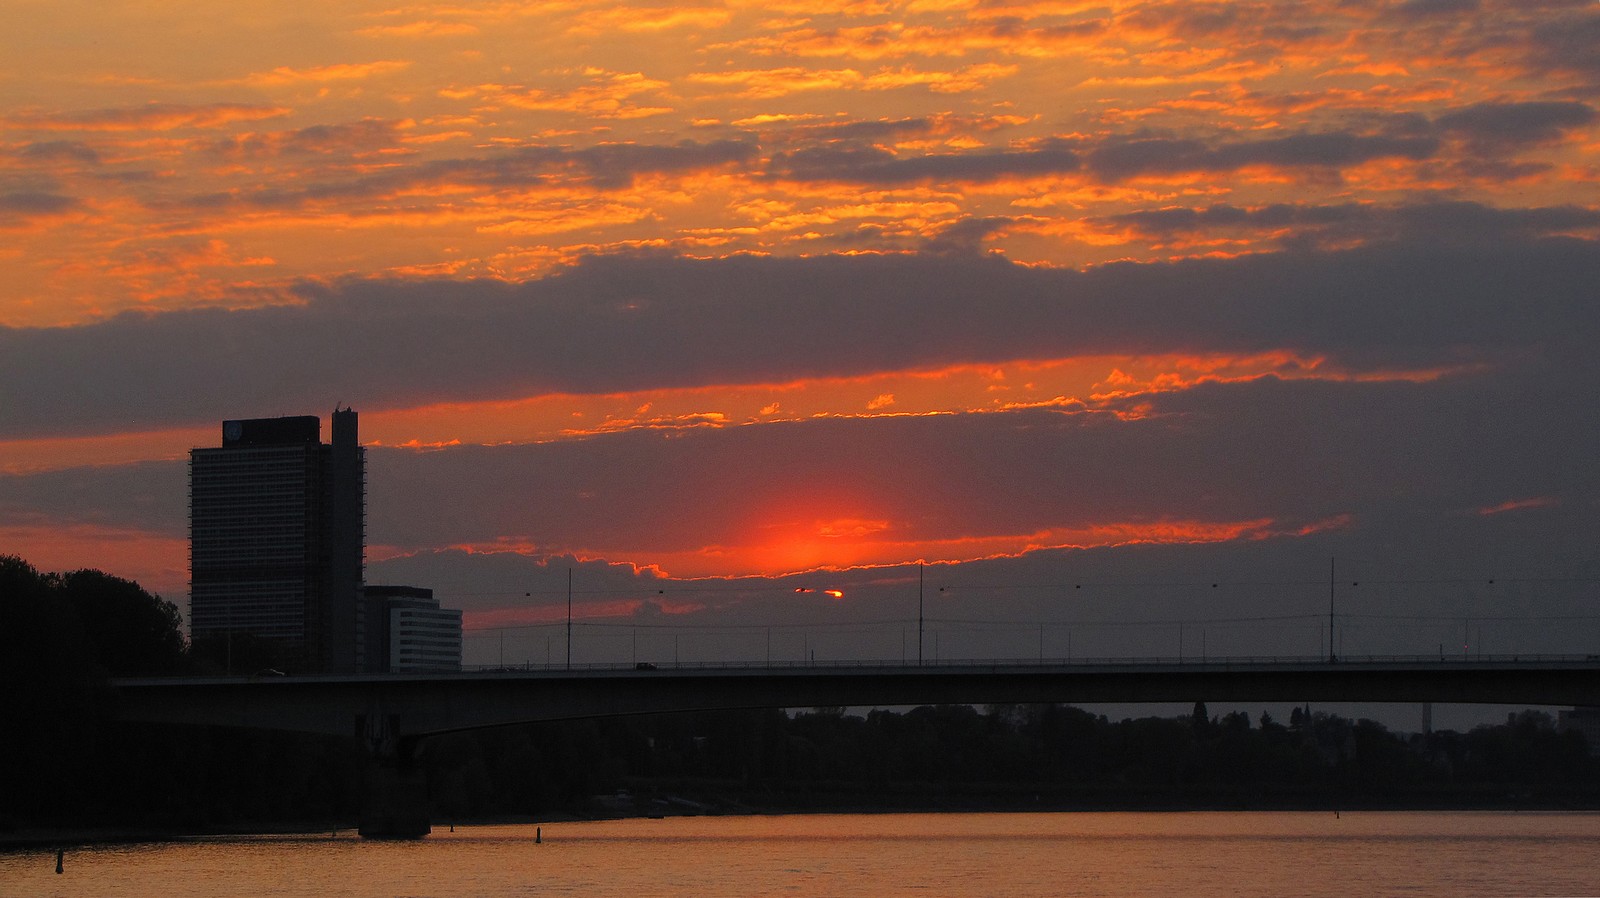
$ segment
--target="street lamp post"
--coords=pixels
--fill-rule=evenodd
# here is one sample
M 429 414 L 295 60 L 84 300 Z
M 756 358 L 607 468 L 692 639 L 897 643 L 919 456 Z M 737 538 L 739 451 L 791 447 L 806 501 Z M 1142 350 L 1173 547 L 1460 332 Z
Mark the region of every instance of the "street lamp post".
M 918 625 L 919 642 L 918 647 L 918 664 L 920 667 L 923 663 L 924 604 L 924 564 L 919 561 L 919 602 Z
M 569 566 L 568 571 L 567 588 L 566 641 L 566 658 L 565 667 L 570 671 L 572 660 L 572 626 L 573 622 L 572 613 L 573 608 L 572 597 L 573 571 Z M 549 652 L 549 641 L 547 637 L 547 653 L 546 666 L 548 669 L 550 663 Z M 532 597 L 532 591 L 523 593 L 528 597 Z M 503 665 L 503 643 L 502 645 L 502 667 Z
M 1335 646 L 1335 558 L 1330 557 L 1330 577 L 1328 643 L 1329 659 L 1330 663 L 1338 661 Z

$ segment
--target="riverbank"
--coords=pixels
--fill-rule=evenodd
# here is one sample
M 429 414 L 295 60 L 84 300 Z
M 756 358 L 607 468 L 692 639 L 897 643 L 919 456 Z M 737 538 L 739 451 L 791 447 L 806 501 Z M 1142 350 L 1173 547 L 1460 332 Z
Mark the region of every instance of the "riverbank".
M 311 836 L 322 834 L 332 838 L 357 836 L 354 822 L 316 824 L 303 821 L 214 827 L 195 829 L 165 826 L 143 827 L 134 826 L 85 828 L 55 827 L 26 827 L 0 832 L 0 852 L 8 852 L 47 849 L 53 852 L 58 849 L 96 845 L 191 841 L 208 839 L 264 835 Z
M 592 798 L 582 810 L 522 816 L 457 817 L 435 812 L 432 827 L 538 824 L 637 818 L 860 814 L 1176 812 L 1401 812 L 1405 811 L 1600 812 L 1600 792 L 1510 787 L 1416 788 L 1375 795 L 1355 795 L 1346 791 L 1297 788 L 1220 788 L 1038 787 L 909 784 L 865 792 L 839 784 L 819 784 L 803 789 L 743 789 L 715 783 L 662 782 Z M 202 827 L 106 827 L 102 828 L 26 827 L 0 831 L 0 852 L 48 851 L 93 845 L 191 841 L 246 836 L 359 838 L 355 821 L 297 821 L 291 820 Z

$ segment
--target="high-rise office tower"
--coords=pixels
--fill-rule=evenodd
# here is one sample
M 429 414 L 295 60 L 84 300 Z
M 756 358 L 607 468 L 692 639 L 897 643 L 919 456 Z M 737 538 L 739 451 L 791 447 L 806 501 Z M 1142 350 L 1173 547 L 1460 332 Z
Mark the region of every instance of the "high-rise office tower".
M 308 416 L 224 421 L 221 447 L 190 450 L 191 635 L 198 646 L 246 637 L 273 647 L 273 656 L 303 671 L 352 672 L 363 668 L 361 596 L 364 565 L 365 456 L 358 440 L 356 412 L 336 409 L 332 416 L 332 443 L 322 444 L 318 417 Z

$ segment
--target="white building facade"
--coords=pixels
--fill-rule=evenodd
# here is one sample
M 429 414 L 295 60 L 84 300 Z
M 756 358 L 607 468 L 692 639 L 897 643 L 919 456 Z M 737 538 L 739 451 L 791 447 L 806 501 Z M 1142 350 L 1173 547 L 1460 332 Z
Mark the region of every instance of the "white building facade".
M 368 586 L 365 591 L 368 649 L 368 658 L 378 655 L 382 659 L 374 668 L 391 672 L 460 671 L 462 655 L 462 612 L 457 609 L 442 608 L 430 589 L 404 586 Z

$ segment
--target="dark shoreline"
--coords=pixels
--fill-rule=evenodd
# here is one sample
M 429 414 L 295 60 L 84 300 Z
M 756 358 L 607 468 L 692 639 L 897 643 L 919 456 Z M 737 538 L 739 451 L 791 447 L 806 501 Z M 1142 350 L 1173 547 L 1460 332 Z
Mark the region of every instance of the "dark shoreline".
M 1176 796 L 1172 794 L 1077 796 L 1071 801 L 1017 800 L 1017 796 L 923 795 L 920 801 L 904 796 L 871 800 L 835 793 L 810 793 L 808 801 L 747 801 L 699 794 L 692 799 L 673 796 L 684 804 L 677 807 L 640 806 L 636 809 L 596 808 L 591 813 L 449 819 L 441 815 L 432 822 L 435 831 L 454 826 L 529 825 L 607 820 L 709 816 L 771 816 L 817 814 L 873 815 L 877 814 L 1144 813 L 1264 812 L 1335 813 L 1451 812 L 1600 813 L 1600 795 L 1537 795 L 1501 790 L 1485 790 L 1475 795 L 1366 797 L 1267 793 Z M 93 828 L 25 827 L 0 833 L 0 853 L 67 850 L 95 845 L 166 843 L 253 836 L 359 838 L 355 821 L 312 823 L 302 821 L 194 828 L 133 826 Z
M 302 823 L 292 822 L 279 825 L 265 825 L 193 829 L 158 827 L 113 827 L 78 829 L 51 827 L 25 828 L 0 833 L 0 853 L 22 852 L 41 848 L 51 850 L 97 845 L 163 843 L 249 836 L 293 836 L 337 833 L 341 837 L 356 837 L 355 823 L 317 827 Z

